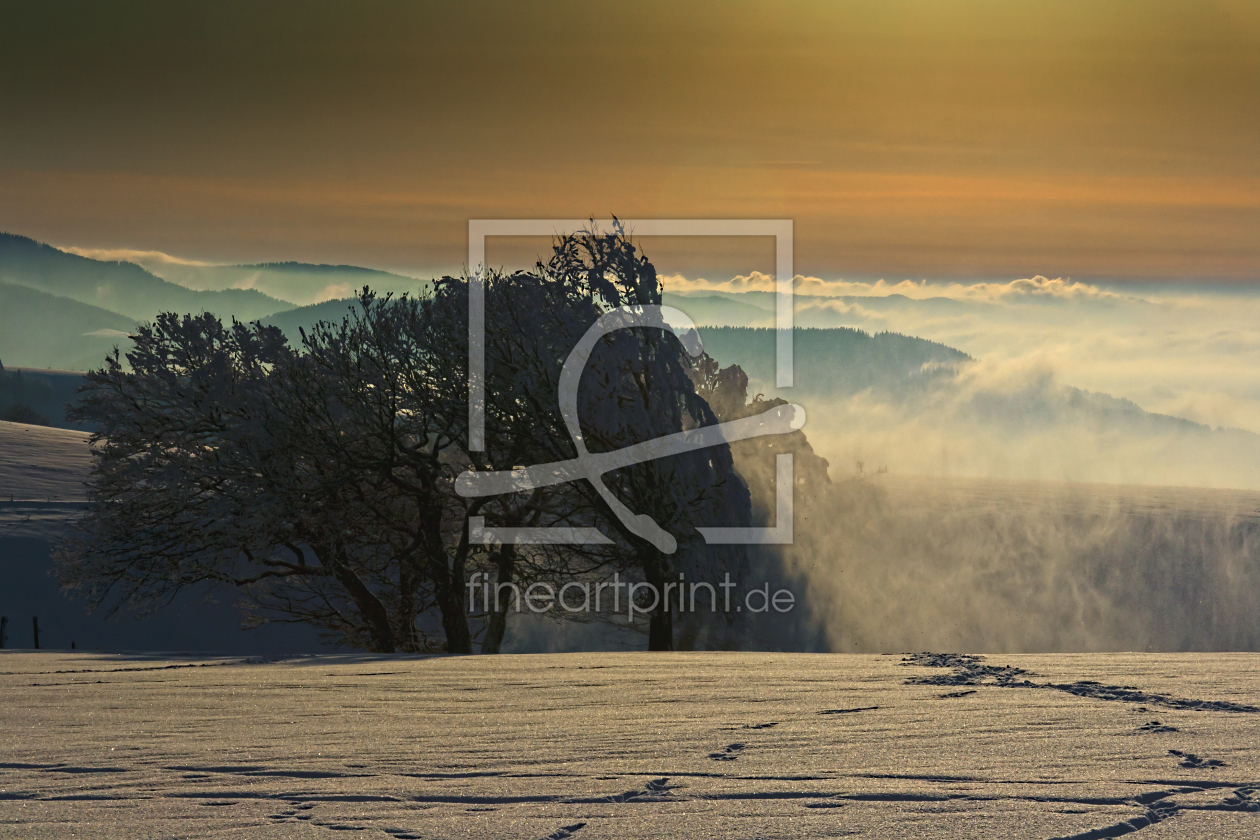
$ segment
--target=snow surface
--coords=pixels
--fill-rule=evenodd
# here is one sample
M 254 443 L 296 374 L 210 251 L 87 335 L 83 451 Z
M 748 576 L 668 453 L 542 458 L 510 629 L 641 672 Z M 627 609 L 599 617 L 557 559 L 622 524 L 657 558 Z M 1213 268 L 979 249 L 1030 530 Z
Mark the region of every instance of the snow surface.
M 0 498 L 7 502 L 11 496 L 16 501 L 80 501 L 86 498 L 84 483 L 90 467 L 89 433 L 84 432 L 0 421 Z
M 88 433 L 70 430 L 0 421 L 0 536 L 54 537 L 63 531 L 65 520 L 79 511 L 86 500 L 85 485 L 91 459 Z
M 278 660 L 8 652 L 0 655 L 0 836 L 31 838 L 249 837 L 254 838 L 359 836 L 405 838 L 805 838 L 855 836 L 886 838 L 1031 838 L 1119 836 L 1253 838 L 1260 828 L 1260 654 L 1104 654 L 961 657 L 763 654 L 580 654 L 449 658 L 326 655 Z
M 309 625 L 273 624 L 254 630 L 240 630 L 241 615 L 233 608 L 234 593 L 218 592 L 217 603 L 206 602 L 206 586 L 183 593 L 156 615 L 137 622 L 129 613 L 119 621 L 108 621 L 104 610 L 88 615 L 83 601 L 62 595 L 52 571 L 51 546 L 64 535 L 85 506 L 85 482 L 90 466 L 89 434 L 82 432 L 0 421 L 0 614 L 8 615 L 8 646 L 33 644 L 32 616 L 39 617 L 42 645 L 46 648 L 68 648 L 74 642 L 79 649 L 171 649 L 245 653 L 329 650 Z M 8 725 L 9 717 L 0 708 L 0 729 Z M 0 793 L 0 809 L 6 807 Z

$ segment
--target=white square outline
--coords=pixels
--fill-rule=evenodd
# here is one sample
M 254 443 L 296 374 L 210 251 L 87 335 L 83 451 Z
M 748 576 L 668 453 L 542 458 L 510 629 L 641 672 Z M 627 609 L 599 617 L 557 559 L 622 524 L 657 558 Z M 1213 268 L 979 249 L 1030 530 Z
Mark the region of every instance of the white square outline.
M 620 221 L 623 227 L 633 236 L 771 236 L 775 237 L 776 331 L 776 388 L 793 386 L 794 361 L 793 356 L 794 318 L 793 295 L 793 219 L 641 219 Z M 469 450 L 484 451 L 485 324 L 485 239 L 489 236 L 560 236 L 588 229 L 593 222 L 588 219 L 470 219 L 468 225 L 469 319 Z M 791 544 L 793 531 L 793 458 L 790 454 L 776 456 L 776 525 L 766 528 L 696 528 L 709 544 Z M 577 534 L 588 529 L 516 528 L 485 529 L 483 516 L 469 519 L 470 541 L 487 544 L 504 543 L 532 543 L 609 542 L 602 534 Z

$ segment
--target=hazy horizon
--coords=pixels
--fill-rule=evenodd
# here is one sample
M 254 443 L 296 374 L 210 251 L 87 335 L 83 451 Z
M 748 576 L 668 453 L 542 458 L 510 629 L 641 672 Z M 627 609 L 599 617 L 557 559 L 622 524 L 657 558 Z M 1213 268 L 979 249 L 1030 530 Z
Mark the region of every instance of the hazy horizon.
M 1260 432 L 1260 329 L 1260 288 L 1244 284 L 1217 287 L 1166 281 L 1097 283 L 1036 275 L 1022 278 L 961 280 L 824 278 L 797 274 L 795 281 L 797 327 L 851 327 L 875 333 L 887 330 L 942 343 L 978 359 L 988 379 L 1040 378 L 1133 401 L 1147 411 L 1179 417 L 1209 426 Z M 308 290 L 286 296 L 252 276 L 230 277 L 211 287 L 197 278 L 222 268 L 257 268 L 238 264 L 192 260 L 160 252 L 61 246 L 65 251 L 98 260 L 130 260 L 169 281 L 191 288 L 256 288 L 300 306 L 352 297 L 364 282 L 379 291 L 417 291 L 444 273 L 461 273 L 462 265 L 444 272 L 416 270 L 403 274 L 376 266 L 340 266 L 391 273 L 331 283 L 305 275 L 293 282 L 310 284 Z M 704 299 L 718 294 L 755 307 L 764 314 L 712 312 L 703 307 L 683 307 L 699 324 L 717 326 L 773 326 L 773 274 L 754 270 L 731 276 L 673 274 L 658 264 L 665 292 Z M 546 239 L 512 242 L 510 267 L 528 268 L 547 249 Z M 664 240 L 656 238 L 643 246 L 648 258 Z M 871 307 L 880 298 L 896 300 L 900 305 Z M 665 260 L 675 257 L 682 245 L 673 242 Z M 302 254 L 289 254 L 284 261 L 302 263 Z

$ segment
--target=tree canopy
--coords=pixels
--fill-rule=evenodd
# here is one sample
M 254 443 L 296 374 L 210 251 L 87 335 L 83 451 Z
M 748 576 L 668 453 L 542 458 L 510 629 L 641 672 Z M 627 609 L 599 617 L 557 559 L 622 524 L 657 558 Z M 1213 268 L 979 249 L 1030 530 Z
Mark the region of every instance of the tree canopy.
M 565 360 L 593 323 L 617 307 L 660 304 L 656 270 L 620 230 L 562 237 L 549 260 L 526 272 L 485 274 L 485 448 L 470 449 L 468 430 L 468 277 L 443 278 L 424 296 L 380 297 L 366 288 L 341 322 L 320 322 L 292 346 L 277 328 L 167 312 L 139 328 L 125 360 L 117 351 L 92 373 L 71 419 L 90 422 L 96 430 L 89 509 L 77 533 L 57 553 L 60 579 L 98 604 L 155 610 L 184 588 L 210 582 L 239 590 L 257 621 L 311 621 L 342 642 L 376 651 L 471 650 L 497 651 L 503 638 L 508 603 L 472 610 L 464 592 L 474 572 L 497 584 L 582 581 L 615 572 L 659 586 L 685 572 L 703 578 L 742 561 L 738 551 L 704 545 L 696 525 L 748 525 L 751 499 L 725 445 L 635 464 L 604 475 L 605 492 L 586 479 L 485 497 L 463 497 L 454 490 L 459 474 L 568 460 L 578 454 L 557 402 Z M 591 452 L 606 452 L 719 421 L 698 389 L 698 365 L 671 331 L 636 326 L 600 339 L 581 373 L 577 404 L 581 437 Z M 474 518 L 488 529 L 561 526 L 598 529 L 608 540 L 590 545 L 485 544 L 469 537 Z M 611 501 L 653 519 L 676 540 L 676 551 L 665 551 L 623 523 L 610 506 Z M 673 647 L 673 609 L 657 604 L 641 625 L 653 650 Z M 574 618 L 607 621 L 607 615 L 587 613 Z

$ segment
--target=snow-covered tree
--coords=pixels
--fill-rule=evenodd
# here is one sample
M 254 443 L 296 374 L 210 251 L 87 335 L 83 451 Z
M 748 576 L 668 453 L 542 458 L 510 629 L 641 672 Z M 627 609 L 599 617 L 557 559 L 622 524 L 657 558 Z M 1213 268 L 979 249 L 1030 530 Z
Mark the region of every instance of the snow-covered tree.
M 486 286 L 487 438 L 528 446 L 503 458 L 491 450 L 486 467 L 495 469 L 567 460 L 578 454 L 557 402 L 564 363 L 588 329 L 605 313 L 622 306 L 655 306 L 661 303 L 661 288 L 654 268 L 619 228 L 609 233 L 588 232 L 560 239 L 549 262 L 528 273 L 490 275 Z M 575 482 L 553 499 L 549 517 L 596 526 L 616 543 L 601 553 L 588 548 L 582 559 L 600 562 L 600 568 L 633 572 L 660 591 L 683 572 L 695 580 L 739 561 L 738 550 L 705 546 L 696 526 L 746 526 L 751 518 L 748 490 L 733 468 L 729 448 L 724 445 L 636 464 L 605 475 L 604 480 L 613 497 L 636 515 L 648 516 L 678 544 L 670 553 L 629 528 L 588 481 Z M 600 341 L 581 376 L 577 407 L 582 435 L 590 452 L 607 452 L 717 422 L 717 418 L 690 380 L 691 358 L 676 335 L 664 330 L 638 327 L 613 332 Z M 648 630 L 650 650 L 672 649 L 674 611 L 661 602 L 652 613 Z
M 348 643 L 378 651 L 436 649 L 471 653 L 474 640 L 464 595 L 466 575 L 477 569 L 502 582 L 573 581 L 618 569 L 660 587 L 682 571 L 700 575 L 732 560 L 699 540 L 696 525 L 745 525 L 750 501 L 725 445 L 655 460 L 608 473 L 603 494 L 585 480 L 483 498 L 464 498 L 453 490 L 459 473 L 567 460 L 577 453 L 557 403 L 562 367 L 576 343 L 603 314 L 620 306 L 660 304 L 660 288 L 651 265 L 620 230 L 561 238 L 549 262 L 530 272 L 486 276 L 486 446 L 473 452 L 468 443 L 468 279 L 445 278 L 423 297 L 379 298 L 366 289 L 341 323 L 319 323 L 292 348 L 277 329 L 257 324 L 224 326 L 216 317 L 163 315 L 138 330 L 125 364 L 117 351 L 95 372 L 71 417 L 96 427 L 89 509 L 77 535 L 58 550 L 61 581 L 101 602 L 155 610 L 185 587 L 207 582 L 237 586 L 263 620 L 311 621 Z M 691 360 L 670 331 L 635 327 L 602 338 L 582 373 L 578 409 L 582 436 L 592 452 L 609 451 L 717 421 L 690 379 Z M 606 545 L 560 546 L 480 545 L 469 538 L 472 516 L 489 527 L 593 527 L 611 537 Z M 616 516 L 609 498 L 669 531 L 678 550 L 666 552 Z M 648 639 L 653 650 L 672 647 L 672 611 L 661 605 L 652 613 Z M 501 609 L 477 618 L 485 651 L 499 649 L 507 616 Z

